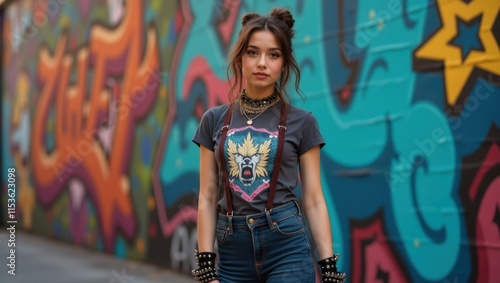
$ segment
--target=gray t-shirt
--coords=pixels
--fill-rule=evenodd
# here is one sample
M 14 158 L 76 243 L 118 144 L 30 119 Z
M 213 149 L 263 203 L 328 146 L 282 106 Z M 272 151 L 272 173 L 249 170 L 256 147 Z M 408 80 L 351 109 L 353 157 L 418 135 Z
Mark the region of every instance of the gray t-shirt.
M 265 211 L 278 143 L 278 130 L 281 102 L 279 102 L 254 120 L 252 125 L 247 125 L 247 119 L 241 114 L 238 103 L 234 104 L 232 116 L 225 143 L 226 169 L 228 173 L 234 211 L 234 215 L 245 215 Z M 293 191 L 298 183 L 298 168 L 299 156 L 315 146 L 324 146 L 324 141 L 320 133 L 316 118 L 310 113 L 291 105 L 287 118 L 284 146 L 273 207 L 298 199 Z M 220 169 L 219 142 L 224 121 L 229 105 L 225 104 L 211 108 L 204 113 L 193 139 L 198 146 L 202 145 L 214 152 L 218 167 Z M 218 209 L 223 213 L 227 212 L 227 207 L 223 184 L 220 179 Z M 249 115 L 251 119 L 256 115 Z

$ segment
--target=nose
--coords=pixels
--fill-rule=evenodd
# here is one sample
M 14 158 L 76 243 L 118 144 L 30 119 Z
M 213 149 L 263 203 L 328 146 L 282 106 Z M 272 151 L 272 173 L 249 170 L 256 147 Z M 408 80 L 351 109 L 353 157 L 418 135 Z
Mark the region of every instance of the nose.
M 266 58 L 264 54 L 260 55 L 260 56 L 258 60 L 258 67 L 261 68 L 265 68 L 267 63 L 266 60 Z

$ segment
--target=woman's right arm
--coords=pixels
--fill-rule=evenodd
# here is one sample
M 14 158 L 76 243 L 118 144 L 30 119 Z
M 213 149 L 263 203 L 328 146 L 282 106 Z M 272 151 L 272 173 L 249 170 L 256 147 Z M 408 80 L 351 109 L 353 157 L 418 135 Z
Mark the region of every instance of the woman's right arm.
M 202 145 L 200 145 L 200 188 L 198 202 L 198 217 L 197 221 L 198 239 L 198 248 L 199 252 L 214 252 L 214 247 L 215 233 L 216 227 L 217 211 L 216 206 L 217 202 L 218 182 L 218 171 L 214 153 L 210 150 Z
M 199 252 L 214 252 L 214 246 L 217 214 L 216 206 L 217 202 L 218 180 L 218 175 L 217 166 L 214 153 L 202 145 L 200 145 L 200 188 L 198 200 L 198 216 L 197 220 L 198 242 L 198 248 Z M 218 280 L 214 280 L 209 283 L 218 283 Z

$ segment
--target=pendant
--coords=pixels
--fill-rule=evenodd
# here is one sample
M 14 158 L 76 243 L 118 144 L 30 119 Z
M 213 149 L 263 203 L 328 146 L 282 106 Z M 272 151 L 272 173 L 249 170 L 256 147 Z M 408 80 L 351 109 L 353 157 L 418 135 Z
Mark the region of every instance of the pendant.
M 248 121 L 247 119 L 247 124 L 250 125 L 252 125 L 253 121 L 249 119 Z

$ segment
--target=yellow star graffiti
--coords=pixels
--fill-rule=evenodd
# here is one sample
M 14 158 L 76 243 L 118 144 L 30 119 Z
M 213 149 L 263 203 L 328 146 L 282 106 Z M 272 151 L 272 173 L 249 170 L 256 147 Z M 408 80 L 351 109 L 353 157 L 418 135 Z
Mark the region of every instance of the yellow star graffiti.
M 460 0 L 437 0 L 437 2 L 442 22 L 442 28 L 439 30 L 415 52 L 415 57 L 422 59 L 440 61 L 444 61 L 444 74 L 447 100 L 449 105 L 455 105 L 473 70 L 478 68 L 500 76 L 500 49 L 493 33 L 493 26 L 500 10 L 500 0 L 477 0 L 467 3 Z M 472 50 L 463 61 L 461 55 L 461 49 L 457 46 L 452 45 L 450 41 L 457 36 L 457 17 L 462 20 L 468 22 L 478 17 L 479 15 L 483 15 L 480 25 L 480 31 L 478 36 L 484 48 L 484 51 Z

